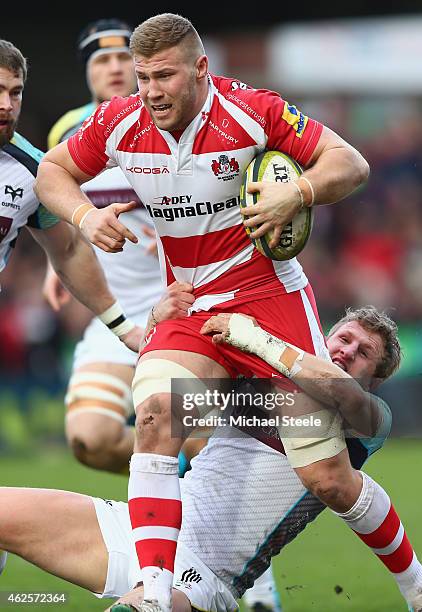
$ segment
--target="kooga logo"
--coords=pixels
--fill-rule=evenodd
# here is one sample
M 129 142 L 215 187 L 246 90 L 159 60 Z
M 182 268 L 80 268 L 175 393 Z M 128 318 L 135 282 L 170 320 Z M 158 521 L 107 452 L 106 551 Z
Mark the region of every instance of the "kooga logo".
M 170 173 L 167 167 L 163 166 L 164 167 L 146 167 L 134 166 L 132 167 L 128 167 L 127 166 L 126 171 L 137 174 L 168 174 Z

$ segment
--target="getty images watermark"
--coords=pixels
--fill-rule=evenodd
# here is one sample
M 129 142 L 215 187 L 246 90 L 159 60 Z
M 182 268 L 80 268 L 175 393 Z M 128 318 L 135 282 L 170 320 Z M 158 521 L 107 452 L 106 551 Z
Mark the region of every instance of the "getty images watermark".
M 207 389 L 200 392 L 181 393 L 183 410 L 182 423 L 186 428 L 207 427 L 222 427 L 226 426 L 246 428 L 255 427 L 319 427 L 322 423 L 321 419 L 313 415 L 296 416 L 278 414 L 279 410 L 294 407 L 297 394 L 293 392 L 271 392 L 243 391 L 239 389 L 232 389 L 227 392 L 216 389 Z M 195 409 L 195 413 L 191 413 Z

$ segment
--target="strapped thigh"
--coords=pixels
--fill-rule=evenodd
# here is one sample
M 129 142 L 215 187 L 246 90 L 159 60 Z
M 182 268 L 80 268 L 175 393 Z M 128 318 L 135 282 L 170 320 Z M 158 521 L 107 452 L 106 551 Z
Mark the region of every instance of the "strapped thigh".
M 82 413 L 93 413 L 107 416 L 125 424 L 127 419 L 133 412 L 133 404 L 130 386 L 119 377 L 109 374 L 93 371 L 85 371 L 73 374 L 69 382 L 69 387 L 65 399 L 66 408 L 67 410 L 66 419 Z
M 154 394 L 181 392 L 183 387 L 183 394 L 199 394 L 203 395 L 206 391 L 207 387 L 196 374 L 176 362 L 167 359 L 153 358 L 145 360 L 140 360 L 136 368 L 132 384 L 133 398 L 135 409 L 142 403 Z M 173 383 L 174 379 L 183 379 L 181 385 Z M 212 408 L 208 406 L 205 412 L 199 411 L 205 414 Z

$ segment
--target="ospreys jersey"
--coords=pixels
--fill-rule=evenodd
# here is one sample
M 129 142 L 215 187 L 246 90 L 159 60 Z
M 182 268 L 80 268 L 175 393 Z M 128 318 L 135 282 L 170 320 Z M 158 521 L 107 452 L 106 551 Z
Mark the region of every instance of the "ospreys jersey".
M 15 245 L 18 234 L 21 228 L 26 225 L 33 228 L 46 229 L 56 224 L 60 220 L 50 213 L 38 200 L 33 190 L 33 186 L 39 162 L 44 154 L 34 147 L 23 137 L 16 133 L 10 142 L 0 149 L 0 272 L 5 268 L 12 249 Z
M 272 447 L 232 427 L 220 427 L 215 430 L 207 445 L 192 461 L 192 470 L 187 473 L 181 483 L 183 510 L 183 519 L 178 541 L 198 556 L 205 565 L 214 572 L 227 587 L 235 598 L 241 597 L 247 588 L 251 587 L 258 576 L 269 566 L 271 557 L 277 554 L 325 509 L 325 505 L 307 491 L 282 452 L 282 448 L 277 432 Z M 360 469 L 369 456 L 381 448 L 390 431 L 391 425 L 391 411 L 385 402 L 379 398 L 383 416 L 375 438 L 350 437 L 346 439 L 351 462 L 355 469 Z

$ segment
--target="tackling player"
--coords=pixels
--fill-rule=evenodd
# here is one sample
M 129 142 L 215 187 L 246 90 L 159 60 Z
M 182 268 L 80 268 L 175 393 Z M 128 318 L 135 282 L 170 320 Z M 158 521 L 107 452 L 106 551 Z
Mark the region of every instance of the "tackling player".
M 272 555 L 276 554 L 324 509 L 324 505 L 307 491 L 289 464 L 277 435 L 260 441 L 227 428 L 216 431 L 207 446 L 193 462 L 192 469 L 181 483 L 184 508 L 183 523 L 176 557 L 174 611 L 188 612 L 191 608 L 216 612 L 230 612 L 236 608 L 236 600 L 266 567 Z M 136 585 L 141 576 L 136 556 L 130 545 L 131 529 L 127 504 L 59 491 L 4 488 L 0 490 L 0 545 L 48 571 L 105 597 L 117 596 Z M 367 387 L 374 388 L 384 379 L 376 375 L 381 367 L 387 377 L 399 367 L 400 351 L 389 352 L 387 347 L 398 347 L 396 327 L 389 318 L 371 308 L 365 307 L 348 313 L 331 331 L 327 343 L 334 363 L 342 364 L 342 371 L 334 365 L 305 353 L 303 370 L 292 378 L 298 385 L 305 384 L 307 393 L 313 392 L 330 406 L 339 400 L 340 387 L 323 385 L 328 372 L 354 385 L 351 375 L 356 372 Z M 369 455 L 381 447 L 390 429 L 391 413 L 383 401 L 374 400 L 373 407 L 377 425 L 374 438 L 360 437 L 348 439 L 348 449 L 353 464 L 358 470 Z M 411 567 L 395 574 L 400 589 L 416 612 L 422 610 L 421 577 L 414 579 L 417 561 L 413 551 Z M 411 548 L 399 522 L 394 532 L 379 531 L 379 536 L 389 541 L 388 550 L 375 551 L 387 565 L 396 566 L 403 547 Z M 211 320 L 203 331 L 223 333 L 228 327 L 228 321 L 219 317 Z M 374 340 L 381 341 L 386 350 L 380 355 L 362 355 L 362 349 Z M 113 610 L 139 610 L 142 589 L 131 592 L 131 608 L 113 605 Z M 363 411 L 368 406 L 368 393 L 357 390 Z M 369 510 L 385 517 L 386 509 L 372 503 Z M 305 371 L 310 366 L 313 376 L 308 379 Z M 369 477 L 365 476 L 369 486 L 377 486 Z M 352 526 L 359 532 L 359 518 Z
M 182 441 L 182 433 L 170 435 L 172 378 L 226 378 L 253 374 L 269 378 L 278 372 L 253 355 L 247 355 L 232 347 L 214 344 L 199 332 L 206 319 L 222 310 L 253 315 L 264 329 L 314 354 L 326 352 L 311 288 L 297 260 L 277 263 L 260 255 L 247 239 L 239 212 L 239 192 L 242 173 L 253 158 L 265 148 L 284 151 L 307 169 L 296 183 L 253 183 L 249 188 L 260 193 L 260 204 L 242 209 L 249 227 L 261 224 L 253 233 L 254 238 L 274 228 L 273 244 L 277 242 L 283 227 L 302 206 L 332 203 L 342 199 L 368 178 L 368 164 L 354 148 L 326 127 L 309 118 L 273 92 L 250 88 L 236 80 L 210 75 L 201 39 L 191 23 L 180 15 L 166 14 L 150 18 L 135 29 L 130 41 L 140 94 L 103 103 L 76 134 L 47 153 L 37 178 L 38 192 L 52 210 L 69 221 L 74 214 L 84 215 L 79 225 L 89 240 L 111 252 L 119 251 L 126 239 L 137 243 L 136 235 L 116 230 L 115 204 L 100 210 L 87 203 L 79 186 L 109 166 L 120 166 L 154 221 L 160 238 L 161 258 L 169 277 L 193 284 L 195 300 L 190 317 L 158 324 L 148 338 L 134 378 L 134 401 L 137 413 L 135 451 L 130 464 L 129 500 L 134 539 L 139 558 L 147 600 L 155 610 L 170 610 L 173 565 L 181 519 L 181 507 L 177 457 Z M 318 444 L 292 449 L 285 442 L 289 459 L 306 486 L 337 512 L 349 511 L 360 497 L 363 479 L 350 465 L 340 421 L 329 438 L 321 438 Z M 155 516 L 156 523 L 143 530 L 147 516 Z M 308 412 L 319 410 L 319 404 L 308 405 Z

